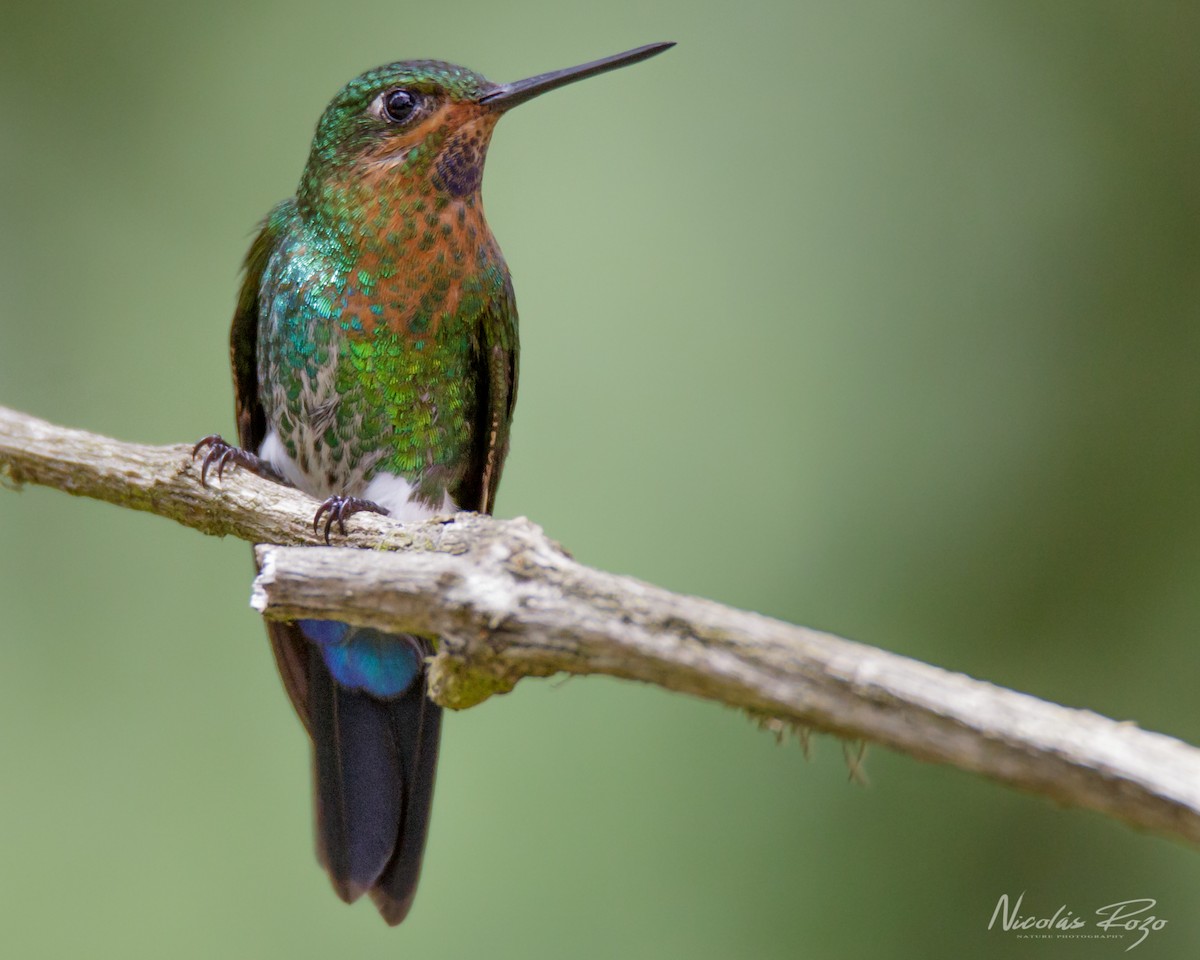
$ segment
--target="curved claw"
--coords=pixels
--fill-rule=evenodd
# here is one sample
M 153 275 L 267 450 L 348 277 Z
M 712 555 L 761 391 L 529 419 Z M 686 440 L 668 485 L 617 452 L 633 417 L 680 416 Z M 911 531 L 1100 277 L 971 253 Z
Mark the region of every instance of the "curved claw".
M 329 498 L 320 504 L 314 517 L 313 524 L 313 531 L 316 535 L 319 531 L 319 525 L 322 515 L 327 511 L 332 513 L 333 507 L 335 503 L 339 498 Z M 326 538 L 328 543 L 328 534 Z
M 204 447 L 208 447 L 201 464 L 201 484 L 206 487 L 209 470 L 215 466 L 216 477 L 221 481 L 225 467 L 228 462 L 242 463 L 254 469 L 256 459 L 248 456 L 245 452 L 229 443 L 220 434 L 213 434 L 203 438 L 193 447 L 192 456 L 193 461 Z
M 208 471 L 213 462 L 215 456 L 222 449 L 215 444 L 205 456 L 202 462 L 201 477 L 201 482 L 202 486 L 206 486 Z
M 335 521 L 342 536 L 346 534 L 345 520 L 359 512 L 372 512 L 384 515 L 388 514 L 387 510 L 374 502 L 355 497 L 334 496 L 325 500 L 317 509 L 313 522 L 314 534 L 318 533 L 322 517 L 326 518 L 323 533 L 326 544 L 330 544 L 330 535 Z
M 228 442 L 219 434 L 212 434 L 202 438 L 193 446 L 191 457 L 193 462 L 204 448 L 208 448 L 202 459 L 200 481 L 202 486 L 206 486 L 209 469 L 215 466 L 216 477 L 221 481 L 226 466 L 232 464 L 237 465 L 265 479 L 290 485 L 271 464 L 257 456 Z
M 235 449 L 219 434 L 210 434 L 200 439 L 192 448 L 191 459 L 194 461 L 202 449 L 209 447 L 202 461 L 201 468 L 201 485 L 206 487 L 208 471 L 215 459 L 222 459 Z M 222 471 L 218 468 L 218 478 Z
M 210 434 L 200 439 L 193 447 L 191 457 L 194 460 L 202 448 L 207 445 L 225 445 L 226 442 L 220 434 Z

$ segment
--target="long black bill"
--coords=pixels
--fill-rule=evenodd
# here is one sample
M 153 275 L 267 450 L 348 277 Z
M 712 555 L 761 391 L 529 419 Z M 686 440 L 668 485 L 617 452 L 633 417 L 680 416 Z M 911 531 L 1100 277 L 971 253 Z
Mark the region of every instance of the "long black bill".
M 503 85 L 479 98 L 480 103 L 499 106 L 507 109 L 549 91 L 576 81 L 648 59 L 674 46 L 674 42 L 662 42 L 648 45 L 592 62 L 539 75 Z

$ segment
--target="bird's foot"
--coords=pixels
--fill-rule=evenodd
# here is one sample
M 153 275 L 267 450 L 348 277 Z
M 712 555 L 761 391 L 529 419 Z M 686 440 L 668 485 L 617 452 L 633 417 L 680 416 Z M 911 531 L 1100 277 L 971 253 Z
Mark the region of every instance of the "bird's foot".
M 390 512 L 375 502 L 355 497 L 334 496 L 327 499 L 317 508 L 313 523 L 314 533 L 317 532 L 323 516 L 325 517 L 324 532 L 325 543 L 330 543 L 330 534 L 333 523 L 337 522 L 341 534 L 346 535 L 345 520 L 357 512 L 371 512 L 386 516 Z
M 212 434 L 203 438 L 194 445 L 192 453 L 193 460 L 207 447 L 201 466 L 201 485 L 205 485 L 209 468 L 215 466 L 217 479 L 222 479 L 225 466 L 230 463 L 238 465 L 266 479 L 282 483 L 287 481 L 266 461 L 257 456 L 230 444 L 218 434 Z

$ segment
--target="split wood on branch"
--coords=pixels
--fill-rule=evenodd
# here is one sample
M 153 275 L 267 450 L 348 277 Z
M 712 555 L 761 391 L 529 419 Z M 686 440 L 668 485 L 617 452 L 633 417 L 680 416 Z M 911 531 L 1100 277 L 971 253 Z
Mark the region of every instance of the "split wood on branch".
M 259 572 L 251 603 L 269 618 L 331 618 L 388 630 L 426 633 L 441 638 L 431 673 L 431 696 L 448 707 L 468 707 L 530 675 L 603 674 L 651 683 L 749 711 L 752 715 L 879 743 L 921 759 L 944 763 L 1179 839 L 1200 843 L 1200 750 L 1178 740 L 1081 710 L 1066 708 L 874 648 L 577 564 L 529 520 L 499 520 L 471 513 L 406 525 L 372 514 L 355 515 L 342 547 L 307 549 L 322 542 L 312 529 L 316 500 L 237 469 L 204 488 L 186 445 L 160 447 L 132 444 L 56 426 L 0 406 L 0 478 L 10 486 L 35 483 L 164 516 L 209 534 L 230 535 L 258 544 Z

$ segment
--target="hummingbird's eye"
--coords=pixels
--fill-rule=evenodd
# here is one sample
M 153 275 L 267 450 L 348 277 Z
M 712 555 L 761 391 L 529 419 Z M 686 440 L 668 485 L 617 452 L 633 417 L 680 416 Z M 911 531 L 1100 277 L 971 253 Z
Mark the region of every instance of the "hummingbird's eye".
M 418 98 L 411 92 L 404 89 L 396 89 L 385 94 L 383 98 L 383 111 L 388 120 L 397 123 L 402 123 L 411 118 L 418 105 Z

